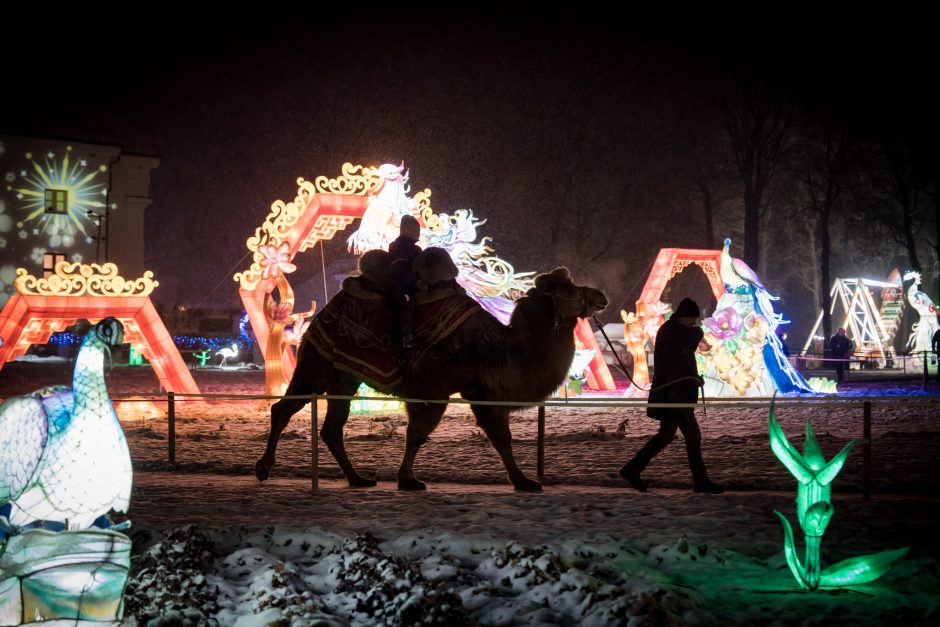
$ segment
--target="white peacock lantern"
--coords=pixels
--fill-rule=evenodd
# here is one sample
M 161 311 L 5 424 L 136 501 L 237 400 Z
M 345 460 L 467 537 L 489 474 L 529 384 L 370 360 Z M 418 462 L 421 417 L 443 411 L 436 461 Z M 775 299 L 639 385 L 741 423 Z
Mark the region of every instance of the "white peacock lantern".
M 629 389 L 627 395 L 634 396 L 645 395 L 649 379 L 646 357 L 646 343 L 654 339 L 668 312 L 668 305 L 658 301 L 669 281 L 690 264 L 697 264 L 705 273 L 717 301 L 713 315 L 702 321 L 709 350 L 696 353 L 698 370 L 705 380 L 706 397 L 769 396 L 776 392 L 796 392 L 811 393 L 815 390 L 792 366 L 784 353 L 781 341 L 775 332 L 777 326 L 786 322 L 773 310 L 772 301 L 777 299 L 770 295 L 755 272 L 744 261 L 730 256 L 731 239 L 726 239 L 722 251 L 693 249 L 662 249 L 653 265 L 635 312 L 621 311 L 628 347 L 634 358 L 636 386 Z
M 127 444 L 104 381 L 104 356 L 124 341 L 121 322 L 109 317 L 89 330 L 76 360 L 72 387 L 60 386 L 47 387 L 25 396 L 9 398 L 0 408 L 0 496 L 0 625 L 17 625 L 25 622 L 57 619 L 111 621 L 121 620 L 123 592 L 129 569 L 131 540 L 117 531 L 130 523 L 112 527 L 108 515 L 110 511 L 126 512 L 131 498 L 132 468 Z
M 703 321 L 705 340 L 711 346 L 707 352 L 697 354 L 700 372 L 704 372 L 706 396 L 769 396 L 776 392 L 794 392 L 814 393 L 812 387 L 792 366 L 784 353 L 781 341 L 775 332 L 777 327 L 785 322 L 780 315 L 774 312 L 772 301 L 777 299 L 770 295 L 755 272 L 743 260 L 730 256 L 731 239 L 726 237 L 720 259 L 720 275 L 726 292 L 719 298 L 713 315 Z
M 904 274 L 903 281 L 913 281 L 906 292 L 907 299 L 912 308 L 919 314 L 919 320 L 914 323 L 907 344 L 908 348 L 914 353 L 931 352 L 932 338 L 940 328 L 937 317 L 940 311 L 929 296 L 920 289 L 921 281 L 921 273 L 910 271 Z

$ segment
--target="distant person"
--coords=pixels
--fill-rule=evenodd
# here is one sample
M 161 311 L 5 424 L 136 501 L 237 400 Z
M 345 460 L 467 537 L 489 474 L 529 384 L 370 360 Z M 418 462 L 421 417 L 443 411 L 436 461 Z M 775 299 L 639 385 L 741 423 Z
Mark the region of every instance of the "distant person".
M 776 334 L 781 343 L 782 351 L 785 356 L 789 358 L 790 352 L 787 343 L 786 344 L 787 334 L 781 329 L 776 330 Z
M 832 359 L 835 360 L 834 364 L 838 382 L 843 381 L 844 376 L 844 372 L 848 363 L 848 358 L 852 352 L 853 348 L 853 343 L 846 335 L 846 329 L 839 327 L 837 332 L 829 341 L 828 345 Z
M 390 289 L 392 299 L 395 305 L 401 340 L 402 349 L 407 350 L 414 348 L 413 332 L 414 312 L 414 294 L 417 282 L 411 267 L 413 260 L 422 250 L 417 244 L 420 237 L 420 225 L 414 217 L 406 215 L 401 218 L 399 237 L 389 244 L 390 270 Z
M 940 329 L 939 327 L 932 337 L 931 346 L 933 352 L 937 363 L 937 371 L 938 379 L 940 379 Z M 937 314 L 938 323 L 940 323 L 940 314 Z
M 695 351 L 703 342 L 704 332 L 697 325 L 701 312 L 697 304 L 691 298 L 685 298 L 679 304 L 674 315 L 660 327 L 656 337 L 654 352 L 654 375 L 649 399 L 650 403 L 696 403 L 701 380 L 696 368 Z M 619 470 L 619 474 L 636 490 L 645 492 L 649 486 L 639 476 L 653 458 L 675 439 L 677 430 L 681 430 L 686 446 L 689 465 L 694 480 L 693 491 L 703 493 L 721 494 L 725 489 L 709 480 L 701 449 L 701 432 L 694 413 L 694 408 L 648 408 L 647 415 L 660 421 L 659 430 L 628 463 Z

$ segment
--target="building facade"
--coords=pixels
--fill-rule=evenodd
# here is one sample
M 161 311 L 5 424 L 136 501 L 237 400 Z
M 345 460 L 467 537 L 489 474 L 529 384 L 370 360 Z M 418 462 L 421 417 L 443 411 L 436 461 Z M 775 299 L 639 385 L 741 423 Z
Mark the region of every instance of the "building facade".
M 0 176 L 4 177 L 0 191 L 0 308 L 12 294 L 16 268 L 25 268 L 35 276 L 51 273 L 58 261 L 116 263 L 121 275 L 127 278 L 140 277 L 144 271 L 144 214 L 150 203 L 150 173 L 159 166 L 159 158 L 124 153 L 119 146 L 0 135 Z

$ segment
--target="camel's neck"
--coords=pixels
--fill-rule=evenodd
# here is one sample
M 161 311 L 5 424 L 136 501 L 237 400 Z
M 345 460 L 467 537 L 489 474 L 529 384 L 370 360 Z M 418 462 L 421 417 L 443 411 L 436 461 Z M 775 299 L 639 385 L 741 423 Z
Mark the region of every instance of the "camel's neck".
M 75 414 L 84 409 L 93 411 L 101 407 L 110 405 L 110 401 L 104 381 L 103 371 L 105 349 L 99 342 L 91 341 L 84 344 L 81 349 L 76 360 L 73 378 L 73 386 L 75 409 Z
M 575 320 L 561 321 L 556 322 L 553 309 L 548 302 L 521 304 L 514 313 L 511 323 L 512 336 L 512 349 L 509 358 L 526 367 L 525 397 L 519 400 L 528 400 L 534 397 L 540 400 L 551 394 L 564 380 L 570 367 L 575 352 L 574 331 Z

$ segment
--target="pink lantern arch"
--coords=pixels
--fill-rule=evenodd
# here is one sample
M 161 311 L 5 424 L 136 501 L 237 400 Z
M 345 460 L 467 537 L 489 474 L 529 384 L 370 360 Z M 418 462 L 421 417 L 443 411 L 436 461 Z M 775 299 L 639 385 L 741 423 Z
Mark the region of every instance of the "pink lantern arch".
M 290 345 L 298 340 L 303 318 L 313 314 L 312 310 L 280 321 L 272 313 L 272 296 L 276 289 L 280 293 L 282 310 L 293 306 L 293 294 L 284 272 L 277 266 L 285 265 L 292 270 L 295 255 L 312 248 L 318 241 L 332 239 L 337 231 L 343 230 L 364 214 L 372 197 L 379 193 L 385 183 L 377 168 L 345 163 L 340 176 L 334 179 L 319 176 L 313 182 L 298 177 L 298 193 L 293 202 L 275 201 L 265 221 L 245 243 L 254 256 L 251 266 L 233 277 L 239 284 L 239 293 L 255 336 L 265 356 L 266 378 L 266 394 L 283 394 L 296 366 L 296 357 Z M 577 340 L 585 348 L 593 348 L 596 352 L 589 368 L 588 386 L 595 389 L 614 390 L 615 385 L 587 321 L 582 319 L 576 329 Z M 414 194 L 420 221 L 426 224 L 436 219 L 430 205 L 431 190 L 425 189 Z M 293 342 L 285 341 L 282 335 L 284 326 L 289 321 L 295 325 Z
M 725 291 L 720 272 L 721 250 L 665 248 L 660 250 L 653 264 L 634 312 L 620 311 L 625 324 L 625 337 L 628 349 L 633 357 L 634 369 L 633 379 L 637 386 L 649 386 L 650 380 L 645 346 L 647 342 L 654 339 L 668 309 L 668 305 L 662 303 L 660 299 L 669 281 L 691 264 L 697 265 L 702 269 L 717 301 Z

